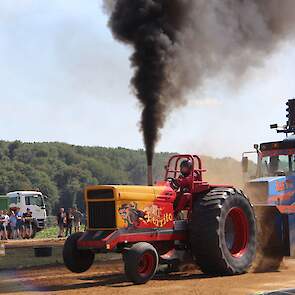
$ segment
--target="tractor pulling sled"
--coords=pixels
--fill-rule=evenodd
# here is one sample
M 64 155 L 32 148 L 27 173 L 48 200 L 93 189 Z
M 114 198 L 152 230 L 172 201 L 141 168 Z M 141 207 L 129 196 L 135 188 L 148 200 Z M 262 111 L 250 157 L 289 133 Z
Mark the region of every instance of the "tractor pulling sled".
M 292 256 L 295 252 L 292 245 L 295 241 L 295 231 L 290 231 L 295 225 L 295 206 L 290 203 L 284 195 L 295 196 L 295 178 L 280 175 L 278 180 L 274 175 L 261 176 L 264 157 L 286 155 L 295 166 L 295 138 L 292 147 L 286 147 L 284 142 L 262 144 L 256 150 L 258 157 L 257 178 L 246 183 L 246 189 L 250 194 L 254 192 L 263 201 L 253 206 L 248 197 L 240 190 L 230 185 L 212 185 L 203 180 L 204 171 L 200 157 L 196 155 L 176 155 L 171 157 L 166 167 L 164 180 L 153 186 L 108 185 L 90 186 L 85 189 L 85 205 L 87 212 L 87 232 L 73 234 L 66 240 L 63 251 L 64 263 L 69 270 L 76 273 L 83 273 L 91 267 L 96 253 L 116 252 L 122 253 L 127 279 L 136 284 L 144 284 L 155 275 L 159 264 L 173 266 L 183 261 L 196 263 L 203 272 L 210 275 L 235 275 L 244 273 L 250 268 L 259 245 L 263 251 L 274 254 L 279 262 L 283 256 Z M 280 191 L 285 197 L 277 204 L 278 197 L 270 196 L 272 185 L 267 186 L 274 181 L 276 187 L 286 187 L 287 191 Z M 189 163 L 185 176 L 182 170 L 182 163 Z M 243 157 L 244 172 L 248 165 L 247 158 Z M 256 215 L 264 221 L 257 226 Z M 261 192 L 261 181 L 264 185 Z M 259 236 L 263 237 L 263 243 Z

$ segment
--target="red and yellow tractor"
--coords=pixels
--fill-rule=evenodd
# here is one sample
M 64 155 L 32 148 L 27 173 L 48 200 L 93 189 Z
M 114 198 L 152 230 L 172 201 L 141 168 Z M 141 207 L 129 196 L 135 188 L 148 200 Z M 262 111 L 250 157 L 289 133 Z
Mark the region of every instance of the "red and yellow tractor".
M 85 189 L 85 202 L 87 213 L 87 230 L 83 233 L 75 233 L 66 240 L 63 251 L 64 262 L 68 269 L 76 273 L 82 273 L 91 267 L 96 253 L 107 252 L 117 252 L 122 253 L 127 279 L 137 284 L 141 284 L 146 282 L 154 276 L 159 264 L 171 265 L 181 261 L 185 257 L 196 263 L 204 273 L 216 275 L 232 275 L 244 273 L 250 266 L 254 258 L 256 249 L 256 223 L 253 207 L 242 191 L 230 185 L 212 185 L 203 180 L 204 171 L 200 157 L 193 155 L 177 155 L 170 158 L 166 167 L 165 180 L 152 186 L 106 185 L 90 186 Z M 192 166 L 190 173 L 186 178 L 187 185 L 185 190 L 176 185 L 177 180 L 181 178 L 180 163 L 185 160 L 190 162 Z M 180 209 L 178 205 L 184 197 L 185 201 Z

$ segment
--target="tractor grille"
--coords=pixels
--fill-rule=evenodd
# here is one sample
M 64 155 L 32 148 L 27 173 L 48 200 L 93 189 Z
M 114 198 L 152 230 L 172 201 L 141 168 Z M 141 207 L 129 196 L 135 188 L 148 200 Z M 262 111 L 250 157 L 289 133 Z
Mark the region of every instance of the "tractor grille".
M 113 199 L 114 195 L 113 194 L 113 190 L 111 189 L 96 189 L 92 190 L 88 190 L 87 193 L 87 198 L 90 199 Z
M 116 228 L 115 202 L 113 201 L 109 201 L 111 202 L 88 202 L 88 227 L 91 229 L 97 229 L 101 228 L 105 229 L 112 228 Z

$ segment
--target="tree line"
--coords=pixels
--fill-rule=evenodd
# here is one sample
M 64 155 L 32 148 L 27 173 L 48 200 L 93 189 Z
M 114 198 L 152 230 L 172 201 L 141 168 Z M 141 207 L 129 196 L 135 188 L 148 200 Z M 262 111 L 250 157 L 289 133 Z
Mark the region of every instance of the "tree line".
M 86 185 L 91 184 L 146 184 L 146 158 L 144 150 L 132 150 L 120 147 L 114 148 L 78 146 L 62 143 L 55 142 L 49 143 L 25 143 L 18 141 L 11 142 L 5 141 L 0 141 L 0 194 L 5 194 L 8 192 L 18 190 L 39 190 L 48 197 L 46 204 L 49 213 L 55 213 L 59 207 L 63 207 L 67 208 L 76 205 L 80 208 L 84 209 L 83 198 L 83 190 Z M 242 175 L 240 169 L 240 163 L 232 158 L 215 159 L 208 157 L 202 157 L 208 169 L 207 177 L 208 181 L 219 182 L 224 182 L 228 181 L 240 186 L 242 185 Z M 172 154 L 166 153 L 156 153 L 153 170 L 155 179 L 162 179 L 164 170 L 164 166 L 167 160 Z

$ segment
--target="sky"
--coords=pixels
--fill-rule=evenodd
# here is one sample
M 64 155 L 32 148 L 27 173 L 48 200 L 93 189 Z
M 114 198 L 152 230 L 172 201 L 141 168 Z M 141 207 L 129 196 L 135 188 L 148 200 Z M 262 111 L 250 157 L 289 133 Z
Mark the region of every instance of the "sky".
M 80 145 L 116 147 L 120 146 L 135 149 L 143 148 L 142 134 L 139 129 L 140 107 L 129 86 L 129 81 L 132 76 L 129 61 L 131 49 L 114 40 L 107 25 L 107 17 L 102 10 L 102 0 L 0 0 L 0 78 L 1 92 L 0 138 L 4 140 L 19 140 L 29 142 L 44 142 L 58 141 Z M 156 150 L 183 153 L 193 153 L 218 157 L 230 156 L 239 159 L 243 151 L 252 150 L 253 144 L 266 141 L 278 140 L 283 137 L 268 128 L 271 123 L 285 124 L 285 101 L 295 96 L 294 70 L 295 58 L 294 41 L 290 40 L 280 46 L 276 53 L 265 58 L 263 66 L 251 70 L 248 74 L 248 78 L 243 84 L 235 85 L 221 76 L 206 82 L 201 89 L 191 94 L 187 105 L 174 110 L 166 124 Z

